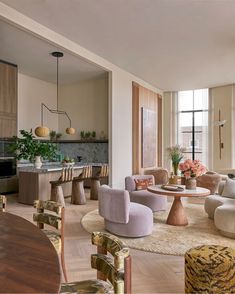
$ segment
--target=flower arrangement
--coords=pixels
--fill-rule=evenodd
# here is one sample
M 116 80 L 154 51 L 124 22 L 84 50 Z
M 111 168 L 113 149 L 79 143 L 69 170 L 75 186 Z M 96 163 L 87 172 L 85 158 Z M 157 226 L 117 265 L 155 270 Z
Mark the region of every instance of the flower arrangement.
M 169 154 L 169 158 L 170 158 L 172 162 L 173 172 L 174 170 L 174 175 L 177 175 L 178 173 L 178 167 L 181 160 L 182 160 L 184 156 L 183 152 L 184 153 L 186 149 L 182 147 L 179 146 L 181 145 L 176 144 L 175 146 L 169 147 L 168 146 L 167 150 Z
M 207 169 L 206 168 L 199 160 L 195 160 L 187 159 L 184 163 L 180 163 L 179 165 L 179 169 L 180 169 L 184 177 L 187 179 L 194 177 L 197 177 L 201 175 L 206 172 Z

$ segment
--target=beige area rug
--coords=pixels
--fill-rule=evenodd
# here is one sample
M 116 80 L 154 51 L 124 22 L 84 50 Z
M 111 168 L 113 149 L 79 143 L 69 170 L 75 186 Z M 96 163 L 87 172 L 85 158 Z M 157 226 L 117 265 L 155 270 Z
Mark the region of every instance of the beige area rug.
M 167 217 L 170 206 L 166 212 L 154 212 L 154 226 L 152 235 L 139 238 L 129 238 L 121 237 L 120 239 L 122 240 L 131 248 L 163 254 L 176 255 L 183 255 L 189 249 L 196 246 L 206 244 L 213 244 L 235 248 L 235 240 L 221 236 L 220 234 L 214 225 L 213 221 L 209 219 L 204 211 L 204 206 L 200 204 L 193 204 L 183 203 L 188 217 L 189 225 L 184 227 L 167 225 L 166 222 Z M 97 209 L 86 214 L 81 221 L 83 228 L 90 233 L 94 231 L 105 231 L 103 218 L 98 213 Z

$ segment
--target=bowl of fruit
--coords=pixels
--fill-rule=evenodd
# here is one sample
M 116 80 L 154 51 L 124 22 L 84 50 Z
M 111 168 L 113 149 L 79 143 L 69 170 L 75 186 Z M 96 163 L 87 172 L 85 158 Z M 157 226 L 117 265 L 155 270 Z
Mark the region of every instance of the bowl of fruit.
M 75 163 L 74 159 L 67 156 L 62 160 L 62 165 L 66 167 L 73 166 Z

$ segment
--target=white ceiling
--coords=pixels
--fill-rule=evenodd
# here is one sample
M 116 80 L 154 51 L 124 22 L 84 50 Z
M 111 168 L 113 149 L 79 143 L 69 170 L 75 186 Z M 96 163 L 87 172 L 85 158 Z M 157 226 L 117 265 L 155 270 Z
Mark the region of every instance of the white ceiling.
M 43 40 L 38 38 L 33 35 L 19 29 L 0 20 L 0 59 L 16 64 L 17 64 L 20 72 L 48 82 L 56 83 L 56 66 L 57 62 L 56 58 L 51 55 L 51 52 L 56 51 L 60 51 L 64 53 L 64 57 L 59 59 L 59 84 L 69 84 L 81 81 L 82 80 L 90 79 L 99 77 L 105 74 L 104 70 L 96 66 L 68 53 L 63 50 L 48 43 Z
M 191 89 L 208 87 L 235 82 L 235 0 L 1 0 L 1 1 L 42 24 L 76 42 L 80 45 L 99 55 L 156 86 L 166 90 Z

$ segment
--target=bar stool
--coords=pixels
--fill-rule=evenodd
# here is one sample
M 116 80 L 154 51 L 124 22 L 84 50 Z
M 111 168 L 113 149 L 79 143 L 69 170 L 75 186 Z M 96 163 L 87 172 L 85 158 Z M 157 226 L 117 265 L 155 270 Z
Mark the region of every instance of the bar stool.
M 61 184 L 68 182 L 71 182 L 73 179 L 74 172 L 73 167 L 67 167 L 62 169 L 60 178 L 56 181 L 50 181 L 51 187 L 51 196 L 50 200 L 53 201 L 60 203 L 63 206 L 65 206 L 64 196 Z
M 90 178 L 92 175 L 92 166 L 84 166 L 82 172 L 78 177 L 73 178 L 72 185 L 72 193 L 71 202 L 72 204 L 81 205 L 86 204 L 86 199 L 84 187 L 84 180 Z
M 6 196 L 2 195 L 0 195 L 0 211 L 5 212 L 6 210 Z
M 100 182 L 101 178 L 103 178 L 108 177 L 109 173 L 109 169 L 107 164 L 103 164 L 100 169 L 95 176 L 91 178 L 91 184 L 90 199 L 93 200 L 98 200 L 98 189 L 100 186 Z

